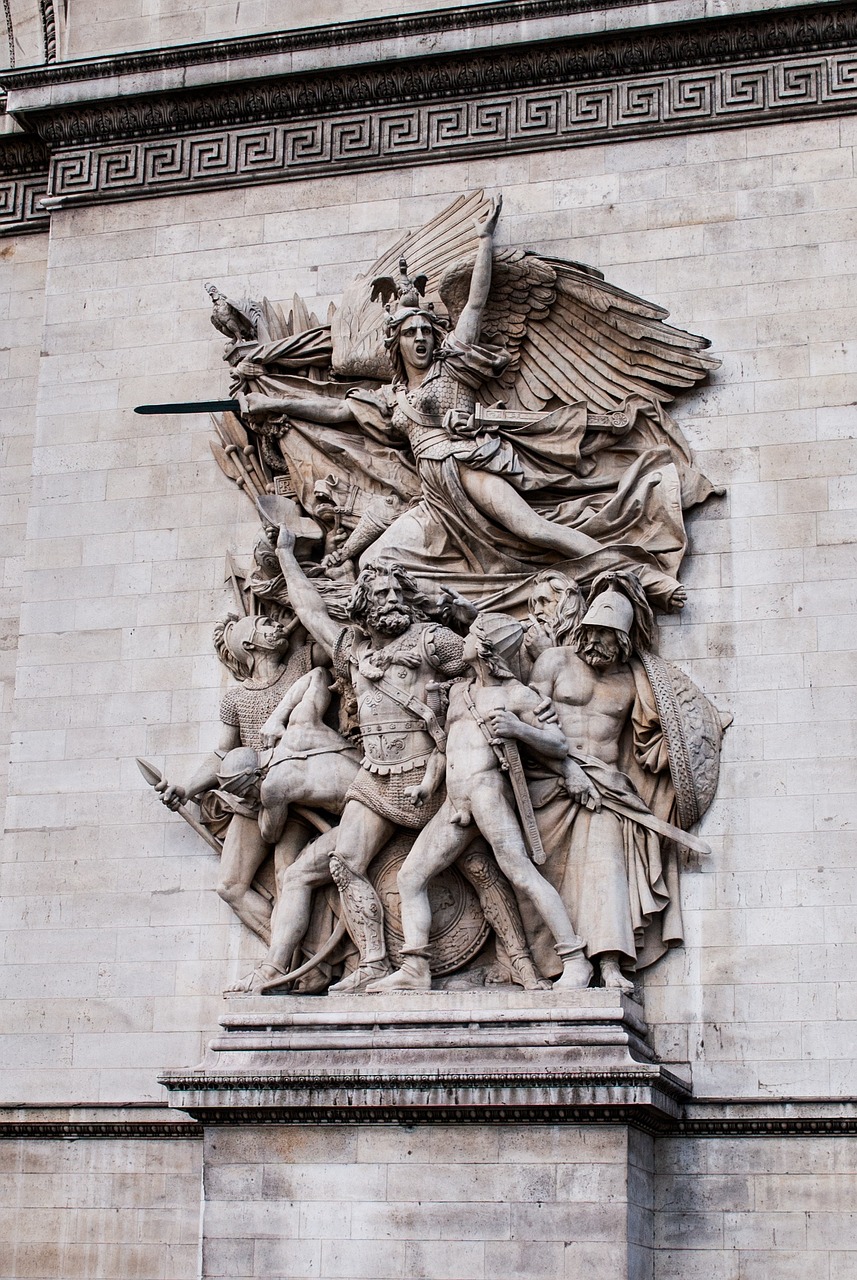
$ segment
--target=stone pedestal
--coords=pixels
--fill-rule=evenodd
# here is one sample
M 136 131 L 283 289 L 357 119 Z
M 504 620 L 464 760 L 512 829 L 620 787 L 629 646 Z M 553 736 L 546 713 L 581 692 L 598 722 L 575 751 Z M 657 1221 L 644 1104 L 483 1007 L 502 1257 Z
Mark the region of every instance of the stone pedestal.
M 204 1276 L 258 1280 L 283 1276 L 343 1280 L 444 1280 L 578 1280 L 652 1280 L 653 1135 L 675 1123 L 689 1094 L 688 1081 L 654 1062 L 640 1005 L 608 990 L 533 993 L 490 989 L 415 995 L 303 998 L 251 997 L 232 1000 L 200 1067 L 163 1075 L 172 1104 L 205 1123 Z
M 389 1120 L 623 1119 L 654 1131 L 677 1119 L 690 1083 L 653 1061 L 640 1005 L 611 990 L 527 992 L 505 989 L 471 991 L 369 996 L 253 997 L 232 1000 L 202 1063 L 196 1069 L 167 1072 L 161 1077 L 175 1106 L 202 1120 L 229 1121 L 242 1116 L 270 1122 Z

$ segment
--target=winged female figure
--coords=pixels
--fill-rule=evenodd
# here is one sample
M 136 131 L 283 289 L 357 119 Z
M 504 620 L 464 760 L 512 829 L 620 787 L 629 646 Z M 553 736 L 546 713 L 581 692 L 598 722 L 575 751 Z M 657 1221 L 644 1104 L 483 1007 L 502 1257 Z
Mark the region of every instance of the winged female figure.
M 705 482 L 693 470 L 686 444 L 662 409 L 673 389 L 700 381 L 715 362 L 698 354 L 705 341 L 662 325 L 665 313 L 605 284 L 592 269 L 543 259 L 527 251 L 493 249 L 502 199 L 480 204 L 474 258 L 449 265 L 438 285 L 449 319 L 423 300 L 427 276 L 409 277 L 402 259 L 399 280 L 375 279 L 368 304 L 378 295 L 390 297 L 383 315 L 383 347 L 394 377 L 383 387 L 327 388 L 327 395 L 299 385 L 273 395 L 249 393 L 246 405 L 251 422 L 284 415 L 307 433 L 359 429 L 371 448 L 407 445 L 419 494 L 367 548 L 362 560 L 395 560 L 416 576 L 445 581 L 484 607 L 510 603 L 539 569 L 561 563 L 584 585 L 607 569 L 635 569 L 655 607 L 672 611 L 684 605 L 684 591 L 675 575 L 686 545 L 681 507 L 706 496 Z M 377 374 L 384 352 L 372 352 L 364 327 L 356 344 L 364 353 L 352 366 L 355 374 Z M 333 324 L 333 368 L 341 375 L 350 368 L 342 356 L 343 312 Z

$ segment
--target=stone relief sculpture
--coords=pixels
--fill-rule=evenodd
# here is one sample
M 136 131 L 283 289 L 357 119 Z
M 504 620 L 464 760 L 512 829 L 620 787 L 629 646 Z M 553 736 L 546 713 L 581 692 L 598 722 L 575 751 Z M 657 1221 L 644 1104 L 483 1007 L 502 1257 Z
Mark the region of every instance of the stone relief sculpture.
M 712 705 L 684 673 L 656 656 L 654 611 L 678 611 L 686 601 L 678 574 L 687 543 L 683 513 L 713 492 L 665 405 L 716 367 L 705 340 L 670 327 L 664 310 L 611 286 L 592 268 L 494 244 L 502 203 L 476 192 L 395 244 L 368 275 L 351 283 L 324 325 L 296 297 L 288 317 L 268 300 L 232 302 L 212 284 L 213 324 L 227 337 L 232 386 L 212 447 L 220 468 L 254 500 L 264 526 L 248 573 L 229 570 L 244 615 L 217 628 L 217 651 L 239 682 L 223 699 L 221 746 L 183 787 L 161 779 L 160 796 L 172 808 L 198 798 L 201 818 L 222 840 L 221 894 L 269 950 L 233 991 L 389 991 L 513 981 L 525 987 L 603 985 L 631 991 L 638 971 L 680 940 L 679 854 L 708 848 L 689 831 L 714 796 L 723 723 Z

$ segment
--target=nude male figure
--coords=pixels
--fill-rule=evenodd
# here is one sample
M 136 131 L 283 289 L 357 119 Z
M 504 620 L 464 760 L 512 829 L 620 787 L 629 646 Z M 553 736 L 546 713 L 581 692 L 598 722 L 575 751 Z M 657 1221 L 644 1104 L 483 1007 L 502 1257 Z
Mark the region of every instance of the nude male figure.
M 262 749 L 261 726 L 292 685 L 308 671 L 316 658 L 310 645 L 294 643 L 295 621 L 289 626 L 263 615 L 252 615 L 239 619 L 231 617 L 215 629 L 215 646 L 222 661 L 241 682 L 228 688 L 221 705 L 221 733 L 217 749 L 204 760 L 184 786 L 163 780 L 157 788 L 165 805 L 174 810 L 187 799 L 194 799 L 221 787 L 220 771 L 224 757 L 241 747 L 258 753 Z M 244 812 L 248 805 L 238 805 L 229 819 L 223 845 L 217 893 L 231 907 L 241 921 L 267 944 L 270 940 L 272 904 L 252 887 L 255 875 L 272 849 L 261 833 L 256 813 Z
M 529 858 L 504 765 L 503 740 L 513 739 L 543 757 L 561 760 L 568 754 L 565 739 L 554 719 L 545 715 L 545 701 L 514 677 L 505 662 L 518 651 L 523 638 L 523 626 L 505 615 L 483 613 L 473 624 L 464 645 L 463 658 L 472 671 L 471 678 L 452 685 L 447 723 L 446 783 L 448 797 L 435 817 L 419 835 L 398 876 L 405 944 L 405 962 L 397 972 L 368 986 L 370 992 L 431 989 L 427 944 L 432 919 L 427 887 L 433 878 L 457 859 L 480 833 L 489 844 L 499 865 L 518 895 L 529 900 L 552 934 L 564 969 L 555 987 L 587 987 L 592 970 L 558 893 L 543 877 Z

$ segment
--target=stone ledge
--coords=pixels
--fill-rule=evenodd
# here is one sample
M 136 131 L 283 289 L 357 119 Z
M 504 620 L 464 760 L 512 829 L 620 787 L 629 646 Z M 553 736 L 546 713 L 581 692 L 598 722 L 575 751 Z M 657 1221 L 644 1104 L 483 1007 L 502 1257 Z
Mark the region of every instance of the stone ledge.
M 161 1078 L 175 1106 L 206 1122 L 330 1123 L 391 1121 L 488 1122 L 539 1120 L 630 1121 L 655 1132 L 677 1121 L 690 1083 L 652 1061 L 642 1009 L 633 1001 L 610 990 L 530 992 L 498 990 L 281 999 L 254 997 L 232 1001 L 199 1069 L 167 1072 Z
M 625 1073 L 620 1086 L 626 1090 L 626 1102 L 618 1104 L 614 1093 L 607 1104 L 595 1099 L 594 1083 L 578 1075 L 567 1075 L 564 1084 L 550 1086 L 548 1080 L 539 1079 L 543 1091 L 537 1107 L 533 1098 L 522 1099 L 521 1090 L 533 1088 L 533 1077 L 506 1078 L 505 1085 L 517 1091 L 508 1104 L 447 1106 L 439 1091 L 455 1087 L 451 1078 L 435 1081 L 436 1098 L 422 1098 L 435 1104 L 420 1108 L 358 1107 L 356 1094 L 350 1115 L 335 1105 L 298 1110 L 264 1111 L 248 1102 L 233 1108 L 200 1105 L 198 1117 L 179 1114 L 178 1095 L 196 1073 L 168 1072 L 173 1101 L 171 1107 L 142 1103 L 20 1106 L 0 1108 L 0 1138 L 52 1139 L 85 1138 L 114 1139 L 140 1138 L 197 1139 L 203 1136 L 204 1123 L 341 1123 L 345 1121 L 385 1123 L 516 1123 L 522 1118 L 557 1123 L 630 1122 L 665 1137 L 691 1138 L 832 1136 L 857 1136 L 857 1101 L 846 1099 L 683 1099 L 673 1119 L 658 1112 L 655 1119 L 640 1108 L 646 1092 L 653 1088 L 653 1074 L 644 1071 L 635 1083 L 636 1095 L 629 1102 L 630 1075 Z M 247 1080 L 208 1077 L 205 1084 L 222 1090 L 247 1086 Z M 670 1065 L 659 1073 L 666 1085 L 672 1085 Z M 275 1088 L 278 1081 L 259 1081 L 258 1085 Z M 591 1095 L 587 1104 L 582 1091 L 588 1087 Z M 606 1076 L 600 1083 L 603 1090 L 609 1087 Z M 371 1082 L 364 1078 L 363 1087 L 369 1090 Z M 456 1100 L 466 1105 L 463 1093 Z M 568 1089 L 578 1091 L 571 1099 Z M 189 1086 L 185 1100 L 191 1101 Z
M 160 1104 L 127 1103 L 123 1104 L 67 1104 L 0 1107 L 0 1138 L 57 1139 L 80 1138 L 201 1138 L 202 1129 L 189 1118 L 184 1118 Z
M 380 60 L 386 51 L 396 61 L 435 52 L 520 43 L 524 23 L 527 44 L 546 39 L 618 29 L 663 25 L 664 19 L 675 23 L 753 14 L 763 7 L 757 0 L 718 0 L 715 13 L 708 0 L 667 0 L 655 7 L 643 0 L 505 0 L 499 3 L 470 4 L 436 10 L 343 22 L 85 58 L 3 71 L 0 80 L 15 90 L 38 88 L 43 105 L 58 99 L 44 91 L 48 85 L 61 85 L 69 97 L 68 86 L 76 82 L 116 81 L 117 77 L 139 77 L 157 71 L 160 91 L 218 81 L 248 79 L 361 60 Z M 806 0 L 779 0 L 779 10 L 806 8 Z

